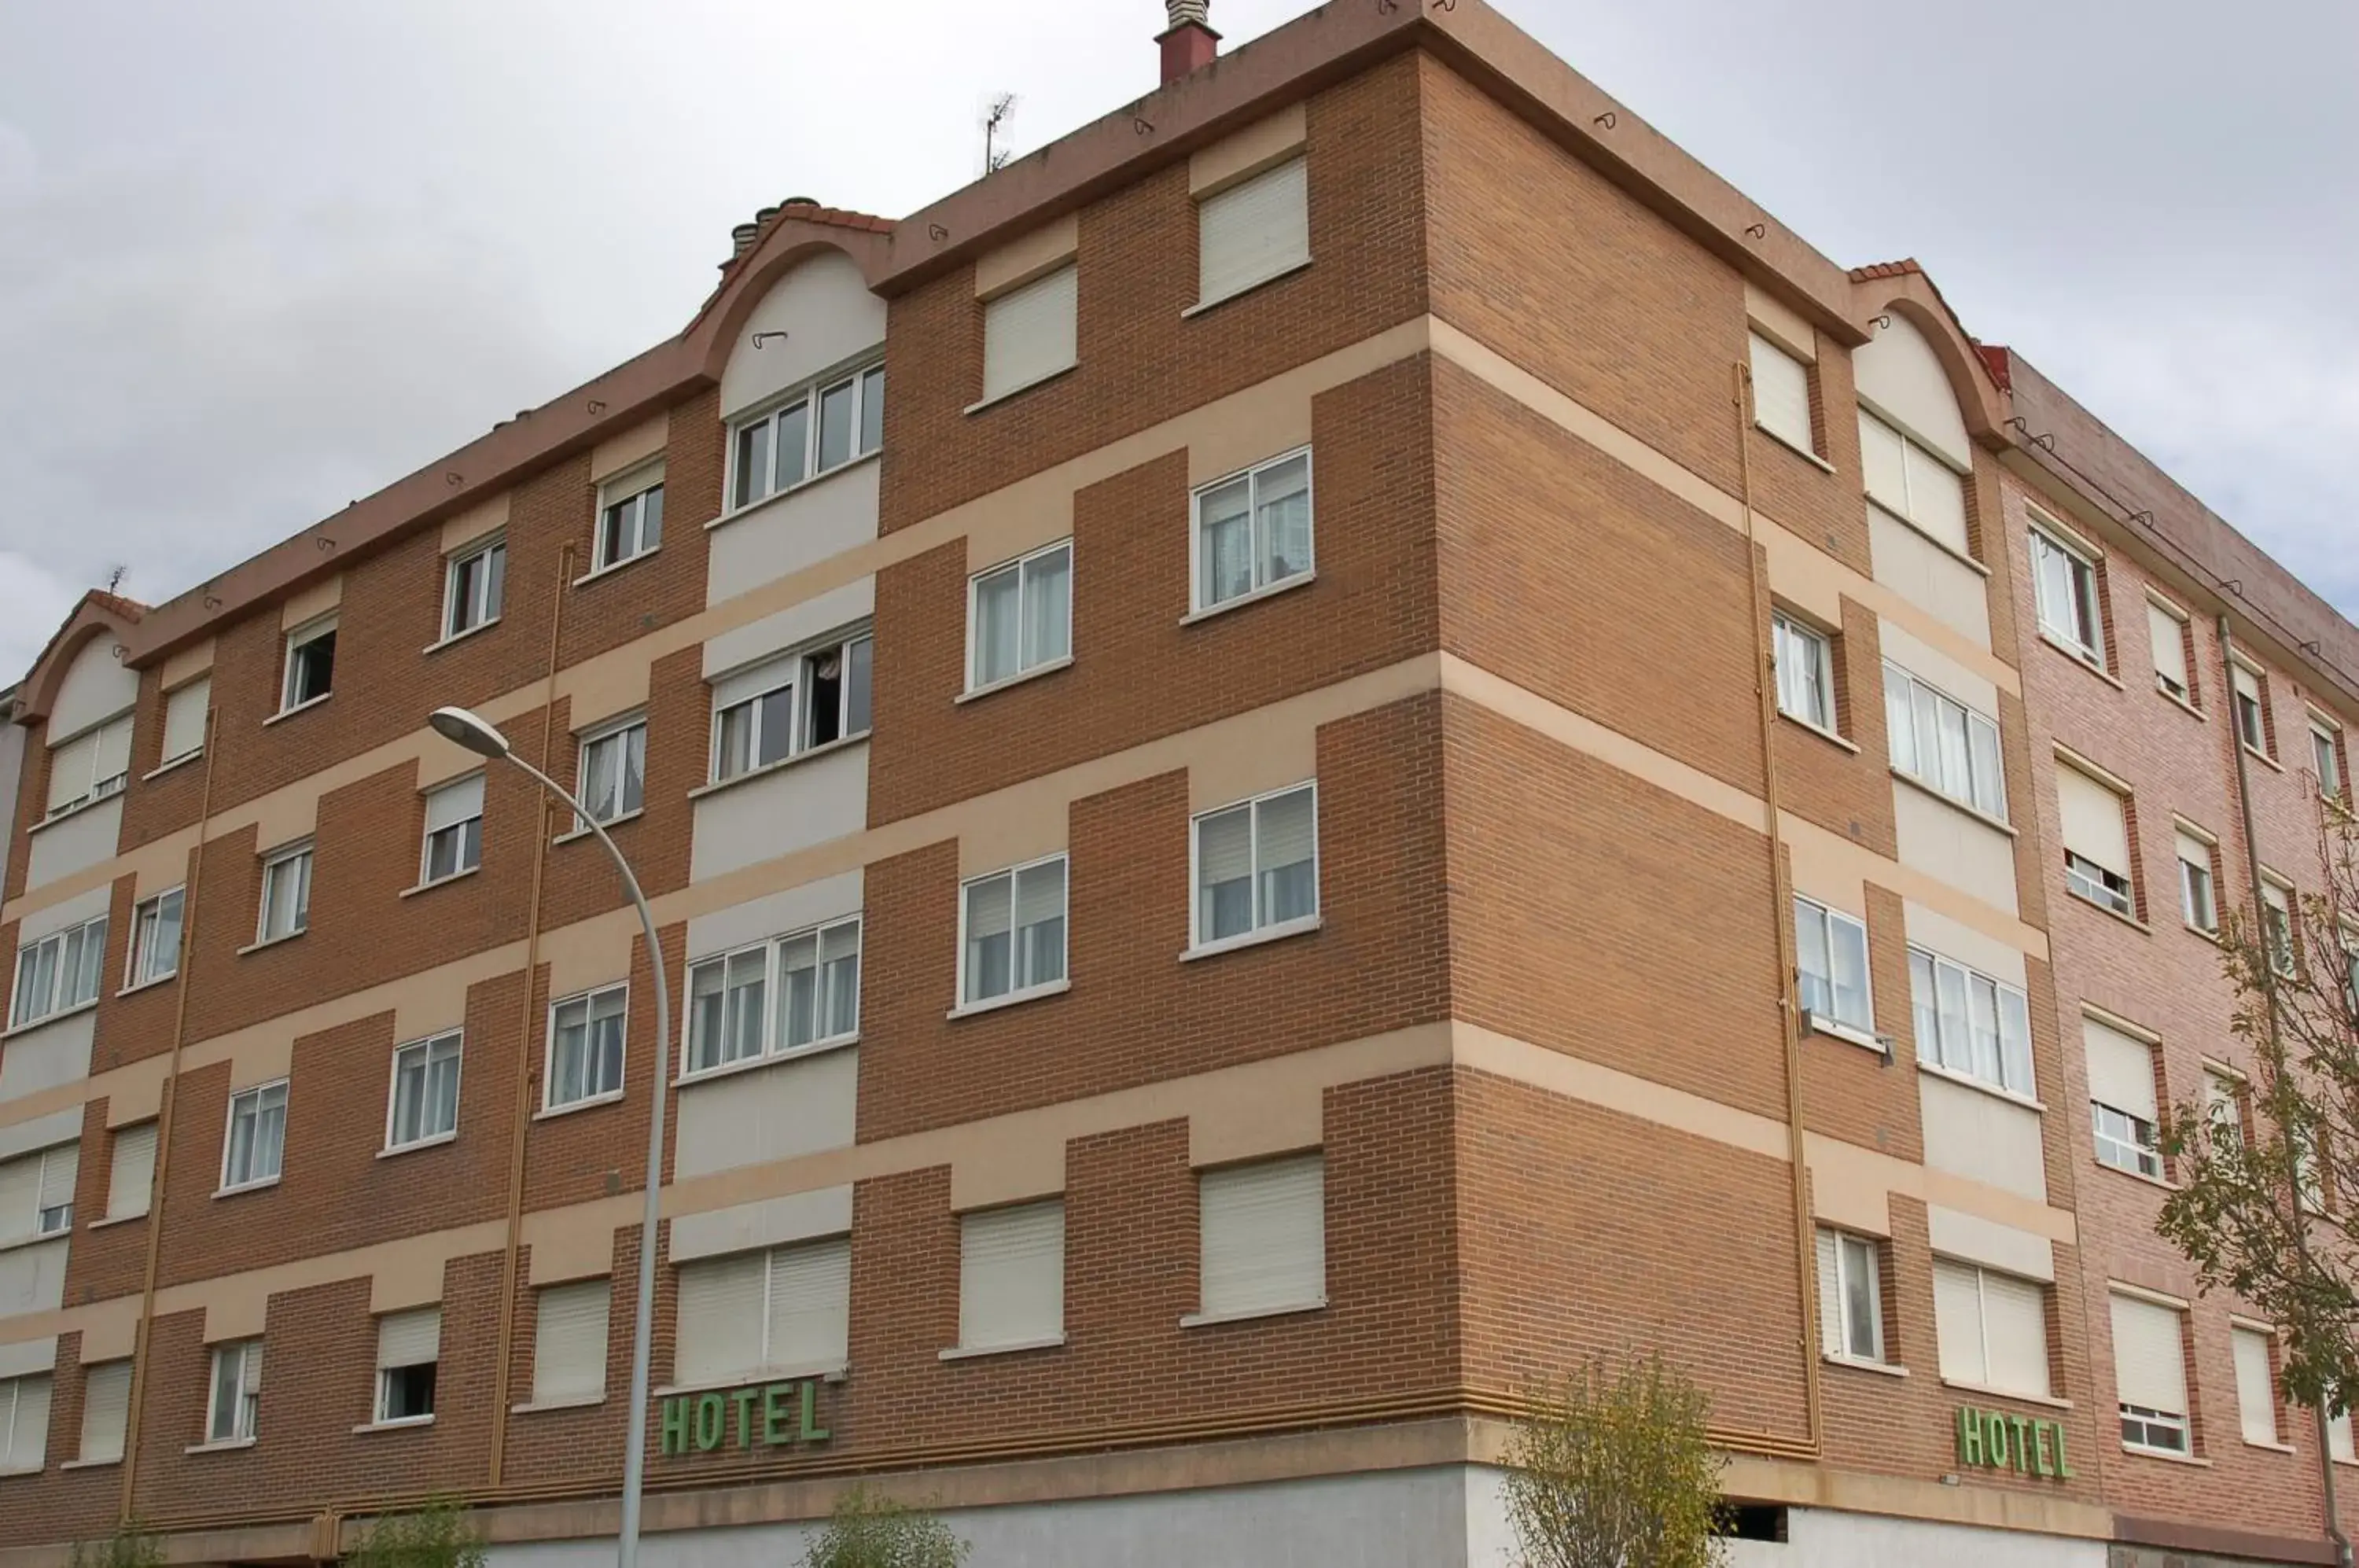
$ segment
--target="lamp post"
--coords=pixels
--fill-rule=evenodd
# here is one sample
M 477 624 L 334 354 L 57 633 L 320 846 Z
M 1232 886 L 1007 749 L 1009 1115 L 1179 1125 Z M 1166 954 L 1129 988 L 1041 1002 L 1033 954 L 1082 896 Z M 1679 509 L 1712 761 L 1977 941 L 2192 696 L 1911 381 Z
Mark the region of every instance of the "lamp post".
M 664 1148 L 667 1077 L 670 1065 L 669 997 L 667 974 L 650 907 L 627 860 L 601 824 L 572 794 L 514 752 L 505 736 L 493 725 L 465 708 L 445 705 L 429 715 L 429 724 L 437 734 L 484 758 L 512 762 L 574 811 L 608 852 L 639 917 L 655 978 L 658 1060 L 655 1071 L 641 1229 L 622 1514 L 618 1545 L 618 1568 L 636 1568 L 639 1539 L 655 1278 L 655 1258 Z

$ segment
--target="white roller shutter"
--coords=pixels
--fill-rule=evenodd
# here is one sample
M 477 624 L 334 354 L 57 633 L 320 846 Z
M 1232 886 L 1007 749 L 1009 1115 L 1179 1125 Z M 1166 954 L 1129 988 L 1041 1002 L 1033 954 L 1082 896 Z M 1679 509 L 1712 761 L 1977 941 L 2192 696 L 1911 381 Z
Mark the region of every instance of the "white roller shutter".
M 2128 880 L 2131 876 L 2131 857 L 2122 799 L 2111 789 L 2075 768 L 2060 763 L 2056 770 L 2062 837 L 2067 849 Z
M 1057 1338 L 1063 1331 L 1064 1206 L 1060 1200 L 964 1215 L 962 1221 L 961 1346 L 973 1348 L 1032 1343 Z
M 767 1255 L 756 1251 L 679 1266 L 674 1382 L 690 1388 L 748 1377 L 763 1366 L 764 1312 Z
M 1270 798 L 1259 804 L 1259 868 L 1266 872 L 1312 860 L 1315 854 L 1316 828 L 1314 790 L 1305 788 Z
M 603 1279 L 545 1288 L 538 1291 L 533 1399 L 536 1404 L 590 1399 L 604 1394 L 612 1281 Z
M 1816 1231 L 1817 1301 L 1822 1355 L 1840 1355 L 1843 1352 L 1839 1267 L 1839 1241 L 1834 1233 L 1822 1228 Z
M 43 1154 L 38 1201 L 40 1208 L 45 1210 L 72 1204 L 75 1196 L 79 1173 L 79 1147 L 76 1143 L 52 1147 Z
M 39 1468 L 45 1462 L 49 1413 L 51 1380 L 48 1374 L 14 1378 L 12 1390 L 9 1383 L 0 1383 L 0 1418 L 10 1418 L 5 1430 L 0 1430 L 0 1470 L 30 1470 Z
M 1968 527 L 1962 482 L 1956 473 L 1912 442 L 1905 452 L 1910 507 L 1910 521 L 1962 555 L 1968 551 Z
M 841 1367 L 848 1358 L 849 1279 L 849 1240 L 838 1239 L 777 1248 L 768 1253 L 767 1345 L 765 1364 L 771 1368 L 802 1371 Z
M 2231 677 L 2234 691 L 2257 705 L 2262 703 L 2260 681 L 2256 673 L 2240 664 L 2231 666 Z
M 2035 1283 L 1982 1270 L 1981 1279 L 1984 1337 L 1988 1364 L 1986 1381 L 1991 1388 L 2012 1392 L 2048 1397 L 2051 1388 L 2044 1290 Z
M 984 306 L 984 399 L 998 397 L 1072 365 L 1077 361 L 1077 267 L 1070 265 L 990 299 Z
M 378 1369 L 425 1365 L 439 1362 L 440 1307 L 435 1306 L 386 1314 L 379 1318 Z
M 47 811 L 53 814 L 78 801 L 90 793 L 94 780 L 94 761 L 98 749 L 98 734 L 92 731 L 55 747 L 50 752 Z
M 2170 1415 L 2185 1416 L 2187 1410 L 2180 1312 L 2137 1298 L 2115 1294 L 2110 1299 L 2118 1401 Z
M 2177 691 L 2183 695 L 2191 690 L 2188 678 L 2183 623 L 2149 600 L 2147 607 L 2153 659 L 2158 674 L 2172 682 Z
M 1322 1157 L 1310 1156 L 1204 1172 L 1200 1180 L 1202 1312 L 1209 1316 L 1323 1303 L 1326 1290 Z
M 1222 299 L 1309 260 L 1306 159 L 1297 158 L 1205 199 L 1200 204 L 1200 303 Z
M 2277 1442 L 2277 1402 L 2273 1388 L 2267 1336 L 2257 1331 L 2238 1327 L 2232 1332 L 2242 1432 L 2247 1442 L 2273 1444 Z
M 2152 1047 L 2093 1019 L 2084 1018 L 2084 1042 L 2091 1099 L 2148 1123 L 2158 1122 Z
M 84 1374 L 84 1404 L 79 1458 L 85 1463 L 115 1461 L 123 1457 L 132 1363 L 125 1358 L 87 1367 Z
M 484 776 L 479 773 L 467 779 L 436 789 L 426 799 L 426 831 L 429 833 L 484 815 Z
M 0 1162 L 0 1240 L 12 1239 L 33 1235 L 37 1226 L 42 1181 L 43 1156 L 38 1152 Z
M 128 772 L 133 722 L 128 714 L 103 724 L 96 733 L 93 771 L 95 780 L 102 784 L 109 780 L 119 780 Z
M 149 1121 L 125 1127 L 114 1134 L 108 1195 L 108 1217 L 126 1217 L 149 1211 L 156 1150 L 157 1123 Z
M 1868 495 L 1886 509 L 1905 518 L 1908 514 L 1905 452 L 1905 444 L 1897 432 L 1863 408 L 1858 415 L 1864 483 Z
M 168 762 L 202 749 L 210 701 L 210 676 L 195 680 L 167 694 L 160 761 Z
M 787 657 L 766 661 L 717 679 L 712 682 L 713 704 L 716 711 L 791 684 L 795 675 L 796 658 Z
M 2347 1463 L 2353 1462 L 2355 1458 L 2351 1415 L 2346 1411 L 2333 1416 L 2329 1421 L 2329 1440 L 2330 1453 L 2334 1459 Z
M 1973 1267 L 1938 1258 L 1933 1262 L 1934 1302 L 1940 1371 L 1943 1379 L 1976 1386 L 1990 1387 L 1989 1368 L 1984 1343 L 1978 1271 Z
M 2212 866 L 2212 845 L 2181 829 L 2176 833 L 2177 852 L 2180 858 L 2209 872 Z
M 1793 446 L 1808 452 L 1813 450 L 1808 368 L 1799 361 L 1756 332 L 1748 336 L 1754 398 L 1754 410 L 1756 422 Z

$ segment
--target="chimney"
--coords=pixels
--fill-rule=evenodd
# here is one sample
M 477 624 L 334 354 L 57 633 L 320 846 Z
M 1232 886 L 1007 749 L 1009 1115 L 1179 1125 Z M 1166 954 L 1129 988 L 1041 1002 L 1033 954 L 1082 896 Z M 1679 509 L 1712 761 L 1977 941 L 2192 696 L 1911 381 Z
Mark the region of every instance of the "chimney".
M 1220 35 L 1209 27 L 1206 0 L 1165 0 L 1169 23 L 1168 30 L 1159 37 L 1162 83 L 1169 86 L 1214 60 Z
M 737 224 L 732 227 L 733 257 L 741 256 L 753 247 L 758 234 L 758 224 L 750 222 Z

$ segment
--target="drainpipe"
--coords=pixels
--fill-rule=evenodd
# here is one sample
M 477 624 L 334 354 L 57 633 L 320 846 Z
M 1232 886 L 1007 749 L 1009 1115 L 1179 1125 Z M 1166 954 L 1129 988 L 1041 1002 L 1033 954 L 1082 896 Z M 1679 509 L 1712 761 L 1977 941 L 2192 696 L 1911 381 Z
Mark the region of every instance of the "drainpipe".
M 2215 619 L 2227 698 L 2228 739 L 2234 760 L 2239 813 L 2252 908 L 2263 908 L 2263 890 L 2250 790 L 2249 765 L 2236 721 L 2233 677 L 2235 645 L 2229 619 L 2223 613 Z M 2313 1410 L 2325 1536 L 2333 1543 L 2341 1568 L 2354 1568 L 2354 1546 L 2341 1527 L 2327 1412 L 2322 1405 Z M 2262 964 L 2268 1049 L 2274 1068 L 2281 1072 L 2284 1059 L 2277 1014 L 2276 974 L 2272 964 Z M 2297 1222 L 2293 1231 L 2298 1247 L 2307 1251 L 2300 1195 L 2298 1183 L 2291 1194 Z

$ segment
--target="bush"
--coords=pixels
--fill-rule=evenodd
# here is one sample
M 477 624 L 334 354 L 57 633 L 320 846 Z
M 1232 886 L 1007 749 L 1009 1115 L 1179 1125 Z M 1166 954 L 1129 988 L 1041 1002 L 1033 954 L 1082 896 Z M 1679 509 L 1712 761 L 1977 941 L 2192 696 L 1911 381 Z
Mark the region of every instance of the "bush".
M 811 1546 L 803 1559 L 804 1568 L 957 1568 L 972 1550 L 932 1514 L 907 1507 L 857 1486 L 840 1500 L 821 1538 Z

